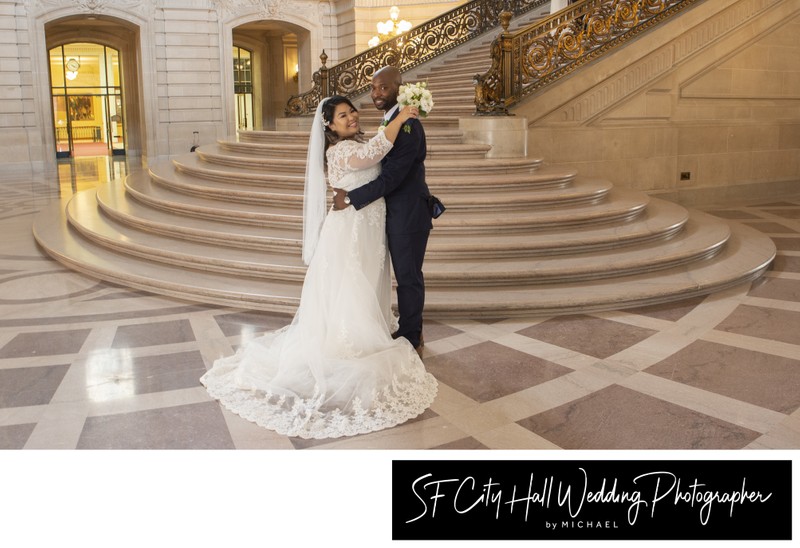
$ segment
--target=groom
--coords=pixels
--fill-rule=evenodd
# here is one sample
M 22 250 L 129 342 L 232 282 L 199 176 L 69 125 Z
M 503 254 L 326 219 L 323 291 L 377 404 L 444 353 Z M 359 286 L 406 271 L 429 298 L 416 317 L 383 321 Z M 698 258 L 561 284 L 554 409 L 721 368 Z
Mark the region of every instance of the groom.
M 384 196 L 387 208 L 386 225 L 388 245 L 396 281 L 399 315 L 399 329 L 392 337 L 406 337 L 419 353 L 424 343 L 422 335 L 422 318 L 425 296 L 425 290 L 422 269 L 429 233 L 432 228 L 432 216 L 427 201 L 430 194 L 425 178 L 426 137 L 420 120 L 413 118 L 406 122 L 397 137 L 393 147 L 383 160 L 381 174 L 374 181 L 347 192 L 337 189 L 334 196 L 334 209 L 341 210 L 351 205 L 358 210 L 379 198 Z M 387 66 L 374 73 L 371 86 L 371 97 L 376 108 L 385 112 L 384 119 L 387 124 L 400 110 L 397 99 L 402 79 L 400 71 L 392 66 Z

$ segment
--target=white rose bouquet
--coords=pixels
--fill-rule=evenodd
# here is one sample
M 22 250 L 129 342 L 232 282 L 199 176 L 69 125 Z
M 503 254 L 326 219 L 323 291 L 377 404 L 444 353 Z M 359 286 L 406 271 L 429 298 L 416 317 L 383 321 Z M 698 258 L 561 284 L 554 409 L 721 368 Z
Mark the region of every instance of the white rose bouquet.
M 427 82 L 420 82 L 422 83 L 400 85 L 397 99 L 401 107 L 408 106 L 413 106 L 418 108 L 422 117 L 426 117 L 430 112 L 434 105 L 431 93 L 427 88 Z

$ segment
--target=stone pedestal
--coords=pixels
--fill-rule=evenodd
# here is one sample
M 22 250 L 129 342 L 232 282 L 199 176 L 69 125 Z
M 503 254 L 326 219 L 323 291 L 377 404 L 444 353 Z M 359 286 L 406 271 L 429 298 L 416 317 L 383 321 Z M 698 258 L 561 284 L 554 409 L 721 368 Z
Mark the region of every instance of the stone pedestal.
M 464 143 L 478 143 L 491 145 L 493 149 L 487 154 L 487 158 L 517 158 L 527 156 L 527 118 L 512 116 L 474 116 L 459 119 L 459 129 L 464 133 Z

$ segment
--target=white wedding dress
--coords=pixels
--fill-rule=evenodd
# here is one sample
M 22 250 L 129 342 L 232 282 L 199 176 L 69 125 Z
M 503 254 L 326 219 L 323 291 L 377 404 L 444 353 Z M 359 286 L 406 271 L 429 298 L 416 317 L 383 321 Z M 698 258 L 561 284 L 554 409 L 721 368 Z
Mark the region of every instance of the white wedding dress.
M 306 438 L 328 438 L 354 435 L 392 427 L 420 414 L 432 403 L 437 391 L 437 382 L 425 369 L 420 358 L 406 338 L 392 339 L 390 334 L 398 324 L 391 310 L 391 282 L 385 232 L 385 201 L 380 199 L 358 211 L 351 207 L 328 213 L 304 281 L 299 308 L 291 324 L 246 343 L 234 356 L 218 359 L 201 380 L 210 394 L 231 411 L 250 421 L 284 435 Z M 366 144 L 345 139 L 327 150 L 329 186 L 350 190 L 373 180 L 380 171 L 380 160 L 393 145 L 380 132 Z

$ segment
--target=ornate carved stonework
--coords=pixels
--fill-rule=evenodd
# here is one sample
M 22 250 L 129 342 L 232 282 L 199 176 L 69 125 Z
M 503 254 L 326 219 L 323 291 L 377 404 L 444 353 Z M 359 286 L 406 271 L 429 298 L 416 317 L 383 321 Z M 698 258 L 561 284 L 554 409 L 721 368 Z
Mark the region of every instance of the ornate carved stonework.
M 109 7 L 121 10 L 141 12 L 149 10 L 151 3 L 146 0 L 34 0 L 32 6 L 34 13 L 40 13 L 49 11 L 60 8 L 69 7 L 74 9 L 79 12 L 97 14 L 107 12 Z
M 314 1 L 274 0 L 210 0 L 210 2 L 222 16 L 239 15 L 255 12 L 263 19 L 285 19 L 286 14 L 315 14 L 318 20 L 322 18 L 324 2 Z
M 96 15 L 124 12 L 134 14 L 146 20 L 152 19 L 156 5 L 156 0 L 36 0 L 25 4 L 29 14 L 35 16 L 58 10 L 68 9 L 73 13 Z

